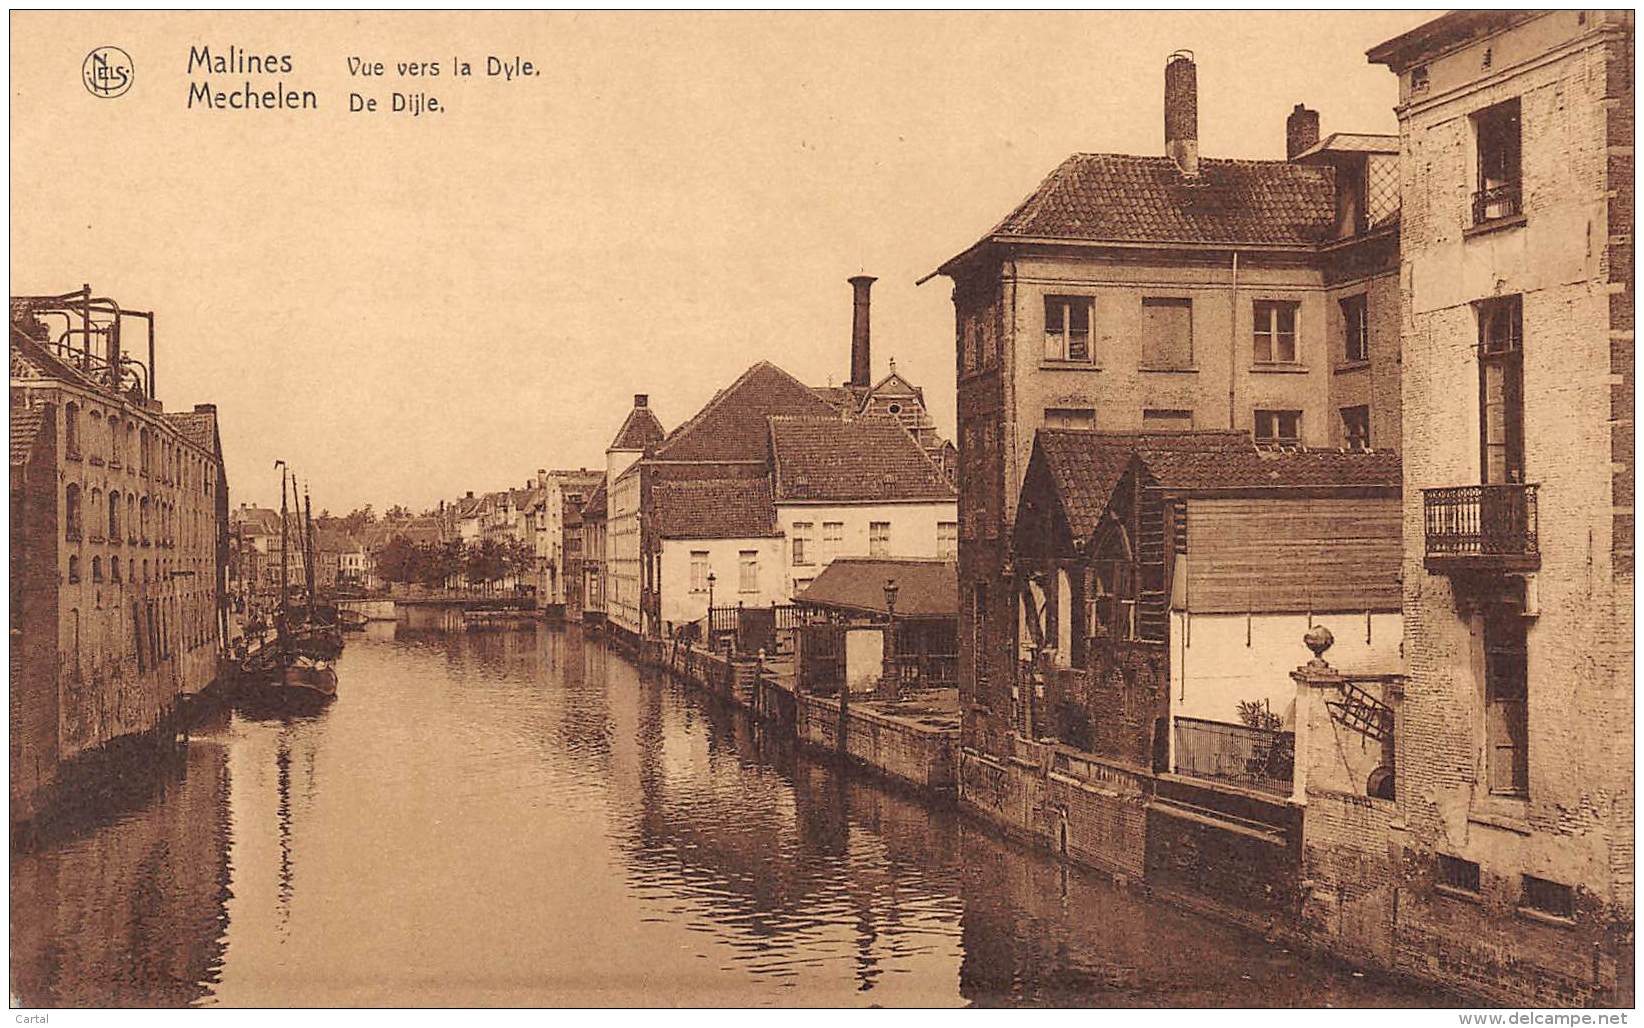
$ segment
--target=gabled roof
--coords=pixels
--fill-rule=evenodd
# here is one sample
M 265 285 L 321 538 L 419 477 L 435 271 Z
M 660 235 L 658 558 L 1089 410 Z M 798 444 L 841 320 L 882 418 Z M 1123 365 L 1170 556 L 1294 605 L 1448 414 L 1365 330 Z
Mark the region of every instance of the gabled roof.
M 245 530 L 259 534 L 274 535 L 280 532 L 280 516 L 279 511 L 267 508 L 255 507 L 244 507 L 233 510 L 231 517 Z
M 884 593 L 887 580 L 894 580 L 897 586 L 896 613 L 897 618 L 956 618 L 958 613 L 957 565 L 952 561 L 842 557 L 831 561 L 805 591 L 794 599 L 797 603 L 867 613 L 888 613 Z
M 32 454 L 34 446 L 46 419 L 47 408 L 40 406 L 28 406 L 13 404 L 10 416 L 10 462 L 12 466 L 26 465 Z
M 854 413 L 860 408 L 861 392 L 858 387 L 847 385 L 838 386 L 811 386 L 813 392 L 840 413 Z
M 1058 494 L 1071 532 L 1075 538 L 1088 537 L 1094 532 L 1117 484 L 1135 455 L 1183 451 L 1205 453 L 1221 457 L 1234 450 L 1255 451 L 1249 434 L 1235 431 L 1147 432 L 1122 433 L 1077 429 L 1039 429 L 1034 448 L 1041 453 Z
M 1268 244 L 1312 247 L 1327 236 L 1334 219 L 1334 169 L 1283 161 L 1202 159 L 1197 177 L 1186 179 L 1170 157 L 1115 154 L 1073 154 L 1058 167 L 982 241 L 1027 240 L 1185 244 Z M 943 272 L 952 267 L 956 258 L 943 265 Z
M 763 361 L 753 365 L 691 418 L 668 435 L 652 454 L 655 460 L 675 460 L 764 461 L 769 455 L 769 417 L 776 415 L 838 417 L 836 409 L 813 390 L 773 364 Z
M 776 535 L 776 517 L 768 480 L 762 478 L 713 478 L 657 481 L 652 487 L 652 500 L 657 534 L 664 539 L 705 539 L 764 538 Z
M 776 501 L 861 501 L 954 500 L 957 495 L 938 465 L 933 462 L 910 433 L 895 418 L 867 417 L 847 421 L 832 417 L 802 417 L 776 416 L 769 418 Z
M 659 421 L 649 408 L 635 406 L 630 411 L 608 449 L 613 450 L 645 451 L 664 438 L 664 432 Z
M 1298 488 L 1354 488 L 1399 489 L 1402 484 L 1400 455 L 1390 451 L 1298 450 L 1283 451 L 1249 449 L 1224 452 L 1146 452 L 1142 456 L 1150 474 L 1163 488 L 1189 493 L 1203 491 Z
M 603 520 L 607 510 L 607 491 L 605 482 L 601 480 L 582 508 L 582 515 L 585 520 Z
M 914 386 L 896 371 L 892 370 L 868 391 L 870 396 L 882 396 L 887 395 L 898 396 L 922 397 L 922 390 Z

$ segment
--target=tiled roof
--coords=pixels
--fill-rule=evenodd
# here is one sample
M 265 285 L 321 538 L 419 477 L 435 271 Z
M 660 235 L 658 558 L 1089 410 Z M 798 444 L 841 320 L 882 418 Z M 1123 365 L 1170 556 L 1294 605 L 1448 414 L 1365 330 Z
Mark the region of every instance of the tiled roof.
M 1123 433 L 1070 429 L 1041 429 L 1037 434 L 1035 446 L 1043 454 L 1075 539 L 1092 535 L 1115 487 L 1134 455 L 1183 451 L 1207 453 L 1220 457 L 1239 449 L 1255 451 L 1249 434 L 1233 431 L 1154 432 Z
M 280 516 L 278 511 L 266 508 L 248 507 L 235 509 L 230 517 L 249 532 L 270 535 L 278 534 L 280 527 Z
M 1251 449 L 1228 452 L 1148 452 L 1143 458 L 1152 477 L 1166 488 L 1187 491 L 1276 487 L 1357 487 L 1398 488 L 1402 483 L 1400 456 L 1396 452 L 1326 450 L 1268 451 Z
M 769 454 L 769 418 L 774 415 L 837 417 L 837 411 L 813 390 L 771 363 L 762 361 L 747 370 L 688 421 L 671 432 L 654 453 L 655 458 L 665 460 L 766 460 Z
M 940 469 L 899 422 L 891 418 L 869 417 L 846 421 L 831 417 L 775 417 L 770 418 L 776 500 L 888 501 L 925 499 L 952 500 L 957 495 Z
M 1076 154 L 1069 157 L 988 235 L 995 236 L 1100 242 L 1223 243 L 1313 245 L 1325 239 L 1334 218 L 1334 169 L 1279 161 L 1203 159 L 1198 177 L 1186 180 L 1169 157 L 1114 154 Z
M 813 392 L 840 413 L 855 413 L 860 407 L 860 397 L 858 391 L 852 387 L 847 385 L 838 386 L 811 386 Z
M 768 480 L 762 478 L 714 478 L 656 482 L 652 488 L 652 498 L 657 532 L 661 538 L 688 539 L 762 538 L 775 535 L 775 512 Z
M 607 494 L 606 485 L 602 480 L 583 506 L 582 512 L 584 519 L 603 520 L 607 509 Z
M 10 462 L 13 467 L 27 464 L 46 416 L 46 408 L 37 406 L 29 407 L 14 403 L 11 410 L 10 421 Z
M 634 407 L 630 411 L 608 449 L 642 451 L 646 450 L 664 438 L 664 432 L 660 423 L 648 407 Z
M 897 587 L 896 612 L 897 618 L 956 618 L 958 613 L 957 565 L 953 562 L 932 560 L 857 558 L 844 557 L 833 560 L 795 601 L 804 604 L 875 613 L 887 613 L 884 591 L 888 580 L 894 580 Z
M 84 388 L 107 392 L 107 387 L 94 381 L 85 374 L 57 357 L 44 346 L 13 325 L 10 334 L 10 374 L 12 379 L 65 381 Z
M 162 415 L 166 421 L 174 426 L 188 441 L 210 453 L 217 453 L 217 443 L 215 425 L 216 417 L 213 413 L 197 411 L 166 412 Z

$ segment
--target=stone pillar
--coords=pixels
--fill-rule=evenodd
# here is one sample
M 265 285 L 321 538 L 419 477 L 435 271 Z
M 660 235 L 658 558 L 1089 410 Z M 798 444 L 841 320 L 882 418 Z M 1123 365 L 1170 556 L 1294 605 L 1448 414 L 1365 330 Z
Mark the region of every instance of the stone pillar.
M 1325 661 L 1323 655 L 1333 643 L 1333 634 L 1322 625 L 1316 625 L 1305 634 L 1304 640 L 1314 654 L 1314 658 L 1290 673 L 1297 686 L 1295 709 L 1295 731 L 1292 803 L 1306 805 L 1308 773 L 1312 762 L 1310 725 L 1316 711 L 1322 710 L 1327 699 L 1340 695 L 1345 678 Z

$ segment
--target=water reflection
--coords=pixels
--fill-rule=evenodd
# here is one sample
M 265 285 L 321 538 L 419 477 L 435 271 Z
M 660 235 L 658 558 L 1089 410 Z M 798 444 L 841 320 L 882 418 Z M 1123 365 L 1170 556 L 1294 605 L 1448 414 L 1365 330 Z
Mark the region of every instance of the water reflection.
M 199 727 L 183 758 L 144 795 L 13 861 L 13 992 L 27 1004 L 753 1004 L 1155 1004 L 1412 1003 L 1434 998 L 1306 962 L 1253 938 L 1156 904 L 1002 842 L 957 815 L 811 760 L 740 713 L 639 670 L 578 630 L 461 631 L 460 619 L 419 611 L 397 624 L 374 624 L 352 640 L 341 662 L 342 699 L 315 719 L 257 722 L 236 715 Z

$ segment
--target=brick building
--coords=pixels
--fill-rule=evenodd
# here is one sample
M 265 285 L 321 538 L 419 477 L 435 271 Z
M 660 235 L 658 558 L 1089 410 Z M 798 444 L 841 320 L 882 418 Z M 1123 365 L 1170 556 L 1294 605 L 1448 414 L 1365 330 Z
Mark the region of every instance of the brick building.
M 144 735 L 164 725 L 184 696 L 200 692 L 215 680 L 227 627 L 228 500 L 214 406 L 202 404 L 187 412 L 166 412 L 154 395 L 153 343 L 146 365 L 123 354 L 120 335 L 145 315 L 93 296 L 88 289 L 61 297 L 13 297 L 11 305 L 11 561 L 10 800 L 14 821 L 36 815 L 65 763 L 118 738 Z
M 1634 821 L 1633 752 L 1633 29 L 1631 12 L 1453 12 L 1373 49 L 1369 58 L 1399 75 L 1403 222 L 1401 230 L 1404 426 L 1403 596 L 1408 677 L 1396 710 L 1397 801 L 1367 799 L 1357 781 L 1309 781 L 1306 874 L 1315 883 L 1307 918 L 1316 935 L 1344 953 L 1462 984 L 1499 1002 L 1544 1006 L 1632 1002 Z
M 966 749 L 1000 758 L 1011 753 L 1018 726 L 1017 619 L 1007 566 L 1017 499 L 1037 429 L 1044 427 L 1117 431 L 1234 430 L 1273 446 L 1397 447 L 1400 402 L 1397 321 L 1397 159 L 1392 138 L 1341 133 L 1319 140 L 1319 115 L 1299 105 L 1288 115 L 1286 160 L 1201 159 L 1197 148 L 1196 69 L 1190 54 L 1176 53 L 1165 67 L 1165 155 L 1074 154 L 986 236 L 938 269 L 954 281 L 960 453 L 961 686 Z

